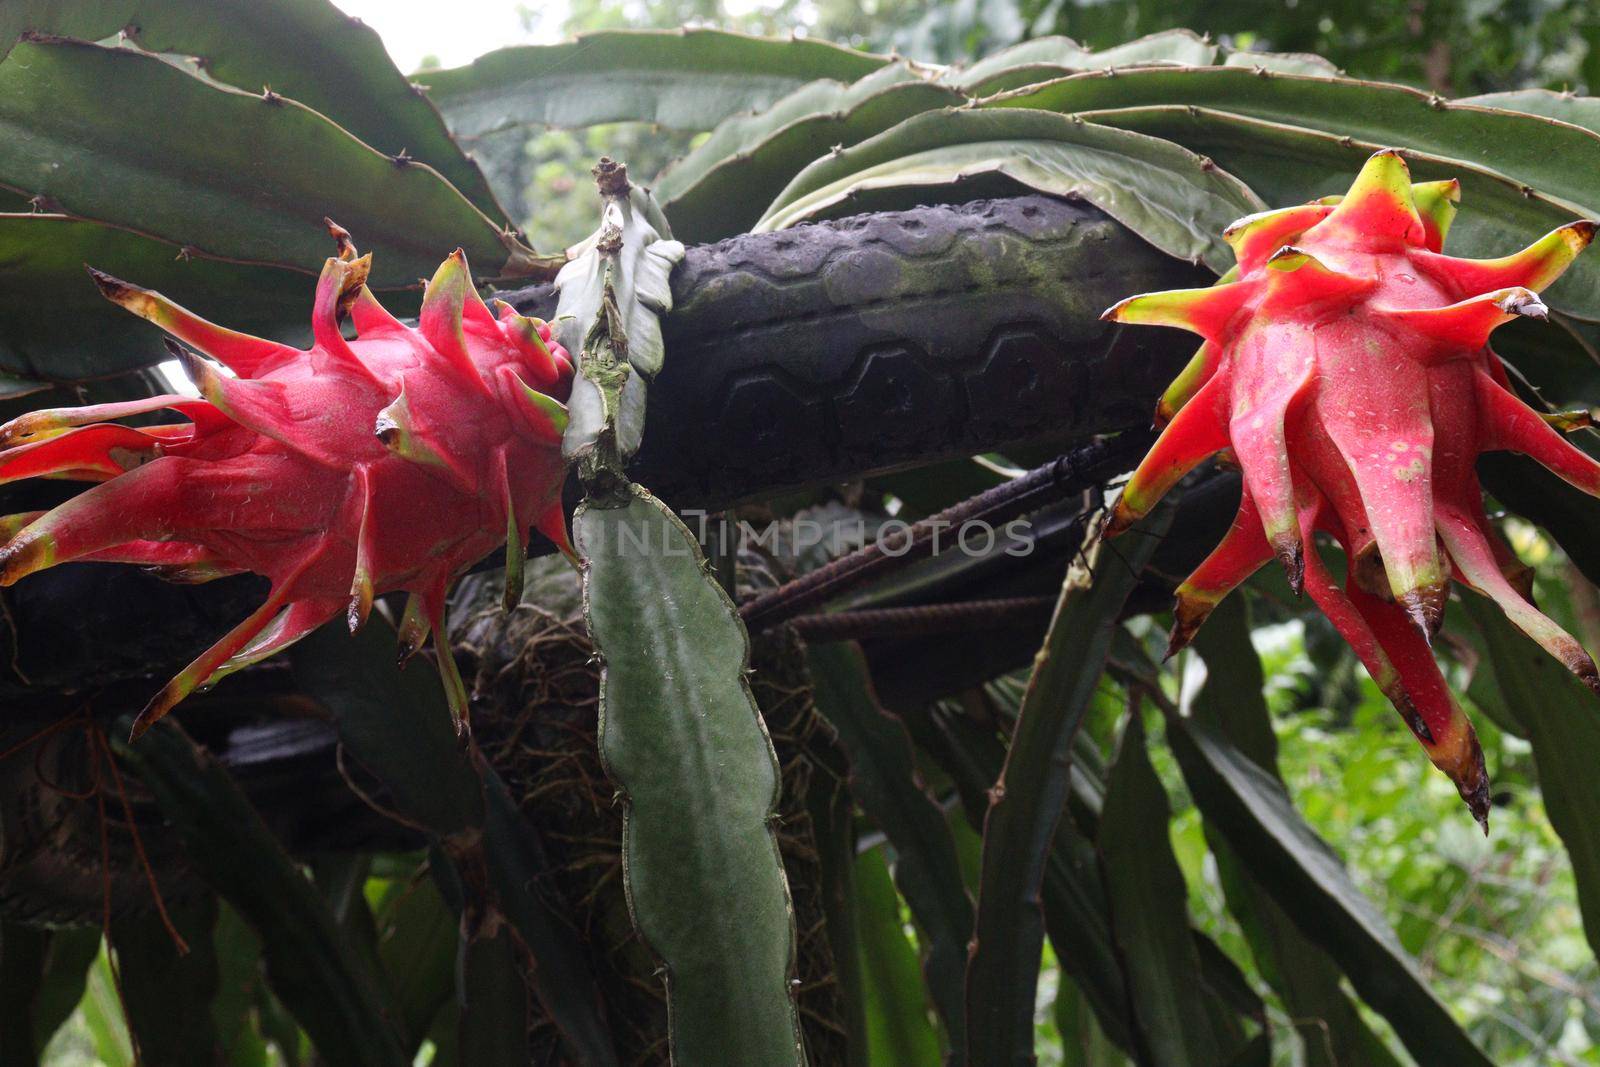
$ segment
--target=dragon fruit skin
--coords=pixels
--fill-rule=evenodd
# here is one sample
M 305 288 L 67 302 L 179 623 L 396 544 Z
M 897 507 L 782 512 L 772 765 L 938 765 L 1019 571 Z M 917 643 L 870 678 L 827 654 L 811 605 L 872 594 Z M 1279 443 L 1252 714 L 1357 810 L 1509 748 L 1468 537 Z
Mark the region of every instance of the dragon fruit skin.
M 497 318 L 477 295 L 461 250 L 445 260 L 427 286 L 417 328 L 408 327 L 385 311 L 365 284 L 371 257 L 357 257 L 346 235 L 331 224 L 342 253 L 326 262 L 315 291 L 312 348 L 302 350 L 214 326 L 161 296 L 91 270 L 102 294 L 225 366 L 231 374 L 169 342 L 201 393 L 199 400 L 170 394 L 131 402 L 33 412 L 0 427 L 0 482 L 44 475 L 100 482 L 52 510 L 1 519 L 0 585 L 59 563 L 87 560 L 142 564 L 176 581 L 199 581 L 247 571 L 268 577 L 271 591 L 260 607 L 170 681 L 140 714 L 135 737 L 193 691 L 285 648 L 344 610 L 352 632 L 365 621 L 376 595 L 403 589 L 411 595 L 400 629 L 402 663 L 433 633 L 451 712 L 464 730 L 467 695 L 444 636 L 447 588 L 459 574 L 503 543 L 507 550 L 507 604 L 518 600 L 528 528 L 536 528 L 571 556 L 559 497 L 565 471 L 560 449 L 573 366 L 545 324 L 502 305 Z M 189 421 L 134 428 L 111 420 L 171 409 Z M 339 326 L 347 315 L 358 337 L 347 342 Z
M 1185 646 L 1219 600 L 1273 556 L 1283 562 L 1295 593 L 1307 592 L 1353 648 L 1434 762 L 1452 781 L 1486 831 L 1490 793 L 1483 757 L 1473 729 L 1450 693 L 1429 647 L 1442 621 L 1451 577 L 1493 599 L 1514 623 L 1598 692 L 1600 675 L 1584 647 L 1531 605 L 1531 573 L 1491 527 L 1474 468 L 1481 452 L 1506 450 L 1524 453 L 1583 491 L 1600 496 L 1600 465 L 1561 436 L 1589 420 L 1537 413 L 1516 397 L 1488 339 L 1492 329 L 1520 315 L 1545 317 L 1537 293 L 1556 279 L 1592 239 L 1597 224 L 1585 220 L 1563 226 L 1517 254 L 1494 260 L 1461 260 L 1441 253 L 1460 191 L 1455 181 L 1412 184 L 1403 158 L 1393 150 L 1372 155 L 1346 195 L 1244 218 L 1223 233 L 1236 253 L 1237 268 L 1212 288 L 1151 294 L 1125 300 L 1104 313 L 1110 321 L 1178 326 L 1199 333 L 1206 342 L 1157 406 L 1162 434 L 1124 489 L 1106 530 L 1113 537 L 1148 512 L 1173 483 L 1219 452 L 1238 463 L 1245 482 L 1238 517 L 1220 545 L 1178 588 L 1169 657 Z M 1340 543 L 1349 565 L 1344 583 L 1335 581 L 1312 541 L 1320 531 Z

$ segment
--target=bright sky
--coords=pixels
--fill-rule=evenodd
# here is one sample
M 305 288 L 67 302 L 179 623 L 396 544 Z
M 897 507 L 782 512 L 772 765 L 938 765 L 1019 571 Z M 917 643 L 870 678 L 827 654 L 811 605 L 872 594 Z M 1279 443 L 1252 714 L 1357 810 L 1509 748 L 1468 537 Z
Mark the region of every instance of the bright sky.
M 437 56 L 444 67 L 465 64 L 480 54 L 503 46 L 522 43 L 552 43 L 560 38 L 559 26 L 566 16 L 565 0 L 530 0 L 527 6 L 543 14 L 532 35 L 523 30 L 516 0 L 333 0 L 340 9 L 366 23 L 379 33 L 397 67 L 408 74 L 416 71 L 425 56 Z

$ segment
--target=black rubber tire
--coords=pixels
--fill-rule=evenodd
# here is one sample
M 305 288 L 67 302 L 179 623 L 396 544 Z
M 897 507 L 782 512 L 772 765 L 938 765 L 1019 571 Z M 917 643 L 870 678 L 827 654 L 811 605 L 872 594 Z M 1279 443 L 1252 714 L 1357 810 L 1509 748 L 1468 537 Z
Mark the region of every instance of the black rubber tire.
M 1038 195 L 858 216 L 691 248 L 673 277 L 674 309 L 664 322 L 668 360 L 650 393 L 644 440 L 634 477 L 676 506 L 711 508 L 788 489 L 1017 445 L 1071 441 L 1102 432 L 1148 424 L 1153 398 L 1195 346 L 1176 331 L 1129 330 L 1099 321 L 1105 307 L 1135 292 L 1207 284 L 1207 274 L 1161 253 L 1092 207 Z M 504 295 L 520 308 L 548 316 L 555 310 L 549 286 Z

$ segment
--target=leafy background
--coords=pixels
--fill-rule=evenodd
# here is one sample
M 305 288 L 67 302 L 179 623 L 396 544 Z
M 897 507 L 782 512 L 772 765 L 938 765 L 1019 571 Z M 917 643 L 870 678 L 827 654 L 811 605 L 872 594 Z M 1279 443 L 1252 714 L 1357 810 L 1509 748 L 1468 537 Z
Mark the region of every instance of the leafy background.
M 1495 1063 L 1600 1063 L 1600 975 L 1582 931 L 1571 864 L 1544 812 L 1529 743 L 1497 726 L 1509 713 L 1483 672 L 1456 668 L 1500 789 L 1491 841 L 1481 839 L 1448 784 L 1425 765 L 1394 728 L 1392 711 L 1328 627 L 1267 582 L 1250 591 L 1253 645 L 1261 655 L 1283 779 L 1312 826 L 1340 852 L 1439 994 Z M 1353 74 L 1402 81 L 1449 96 L 1539 87 L 1585 91 L 1600 85 L 1600 16 L 1579 2 L 1349 3 L 1048 2 L 852 3 L 843 0 L 763 5 L 577 0 L 562 19 L 561 31 L 708 24 L 757 32 L 790 31 L 935 62 L 971 61 L 1030 36 L 1064 32 L 1097 49 L 1178 25 L 1210 32 L 1236 49 L 1316 52 Z M 593 226 L 592 202 L 573 193 L 594 157 L 606 152 L 628 160 L 637 174 L 653 174 L 709 136 L 637 123 L 612 123 L 576 129 L 515 129 L 470 136 L 466 143 L 496 180 L 500 201 L 537 249 L 555 249 L 583 237 Z M 939 1040 L 916 973 L 921 938 L 878 848 L 858 859 L 857 884 L 874 909 L 873 996 L 896 1003 L 878 1004 L 873 1042 L 909 1063 L 932 1062 Z M 375 919 L 371 943 L 416 967 L 449 967 L 455 950 L 453 922 L 431 881 L 415 877 L 419 857 L 378 858 L 366 869 L 315 872 L 330 900 L 339 885 L 356 885 Z M 1165 718 L 1145 709 L 1148 752 L 1172 810 L 1170 840 L 1198 927 L 1235 959 L 1249 957 L 1247 939 L 1225 904 L 1224 876 L 1164 735 Z M 127 1063 L 131 1052 L 103 951 L 75 1005 L 67 992 L 57 997 L 69 1019 L 46 1054 L 52 1064 Z M 1048 952 L 1036 1016 L 1043 1060 L 1075 1048 L 1068 1063 L 1123 1063 Z M 1517 547 L 1540 566 L 1540 603 L 1593 648 L 1600 643 L 1600 602 L 1554 544 L 1530 527 L 1517 529 Z M 258 1040 L 241 1063 L 304 1062 L 310 1043 L 249 966 L 222 977 L 231 995 L 249 1006 L 218 1017 L 248 1017 Z M 1107 684 L 1090 709 L 1086 735 L 1103 767 L 1118 763 L 1126 748 L 1124 695 Z M 262 950 L 245 923 L 225 906 L 213 933 L 220 961 L 252 961 Z M 1166 691 L 1179 704 L 1198 699 L 1205 670 L 1199 655 L 1184 653 Z M 1273 992 L 1256 982 L 1275 1027 L 1294 1028 L 1298 1021 Z M 1022 678 L 991 686 L 996 704 L 1015 710 Z M 952 829 L 970 878 L 978 849 L 971 833 Z M 1482 666 L 1489 651 L 1460 636 L 1457 660 Z M 421 1063 L 451 1037 L 440 1032 L 422 1044 Z M 1384 1020 L 1363 1008 L 1368 1026 L 1385 1034 Z M 407 1005 L 426 1021 L 438 1004 Z M 1459 636 L 1478 632 L 1461 618 L 1450 627 Z M 93 954 L 94 942 L 54 947 Z M 1286 1064 L 1299 1053 L 1286 1043 L 1278 1051 Z
M 925 0 L 794 0 L 751 4 L 701 0 L 574 0 L 563 18 L 545 6 L 518 5 L 523 26 L 542 37 L 604 29 L 706 25 L 761 34 L 798 32 L 868 50 L 937 63 L 970 62 L 1027 38 L 1060 33 L 1098 50 L 1159 31 L 1183 27 L 1210 34 L 1240 49 L 1314 53 L 1357 77 L 1405 82 L 1452 97 L 1536 87 L 1587 94 L 1600 85 L 1600 10 L 1582 0 L 1310 0 L 1289 4 L 1266 0 L 1109 0 L 956 0 L 930 3 Z M 615 152 L 641 174 L 652 174 L 704 137 L 631 123 L 503 138 L 490 151 L 520 160 L 526 182 L 507 198 L 507 207 L 542 248 L 569 244 L 587 234 L 590 222 L 566 194 L 596 150 Z

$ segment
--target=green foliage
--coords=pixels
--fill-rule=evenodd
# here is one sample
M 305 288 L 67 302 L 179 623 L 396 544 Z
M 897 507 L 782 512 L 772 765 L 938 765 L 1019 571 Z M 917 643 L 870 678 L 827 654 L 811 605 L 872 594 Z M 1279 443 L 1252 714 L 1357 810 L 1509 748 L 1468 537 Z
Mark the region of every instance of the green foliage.
M 599 33 L 560 45 L 512 49 L 421 78 L 459 143 L 364 32 L 319 0 L 287 0 L 267 18 L 239 3 L 211 22 L 173 5 L 21 5 L 0 26 L 86 37 L 22 39 L 1 62 L 0 371 L 24 379 L 80 381 L 151 363 L 160 352 L 77 273 L 86 258 L 246 330 L 298 339 L 309 273 L 332 249 L 320 221 L 331 214 L 375 254 L 379 283 L 400 289 L 460 243 L 485 275 L 548 276 L 553 265 L 512 235 L 465 145 L 544 246 L 570 245 L 593 227 L 586 164 L 608 149 L 651 174 L 681 239 L 704 240 L 856 211 L 1030 189 L 1088 200 L 1167 254 L 1222 269 L 1221 227 L 1243 213 L 1339 189 L 1374 147 L 1404 144 L 1418 179 L 1460 177 L 1464 203 L 1451 251 L 1500 255 L 1578 214 L 1600 214 L 1600 103 L 1526 91 L 1528 85 L 1596 81 L 1600 22 L 1574 0 L 1403 5 L 1013 2 L 817 4 L 814 19 L 857 45 L 907 45 L 922 59 L 984 60 L 942 69 L 809 40 L 757 39 L 719 31 L 627 32 L 722 14 L 709 0 L 583 1 L 571 17 Z M 1150 624 L 1117 622 L 1162 530 L 1152 529 L 1067 588 L 1034 669 L 933 708 L 882 708 L 855 647 L 816 645 L 807 653 L 816 703 L 833 729 L 807 739 L 806 805 L 851 1067 L 950 1062 L 1395 1064 L 1595 1062 L 1600 1015 L 1594 947 L 1600 915 L 1594 701 L 1482 605 L 1466 603 L 1450 668 L 1475 704 L 1500 796 L 1488 845 L 1405 744 L 1391 711 L 1342 646 L 1269 580 L 1257 582 L 1254 630 L 1238 597 L 1213 620 L 1176 678 L 1146 663 Z M 155 919 L 118 919 L 92 962 L 97 933 L 0 930 L 0 974 L 23 995 L 6 1004 L 3 1056 L 27 1063 L 77 1002 L 46 1060 L 237 1063 L 525 1063 L 537 1011 L 578 1061 L 618 1061 L 586 941 L 617 931 L 570 927 L 543 838 L 496 767 L 452 736 L 425 666 L 398 675 L 388 626 L 376 618 L 358 638 L 325 633 L 300 647 L 291 684 L 313 698 L 429 859 L 289 858 L 231 776 L 172 727 L 120 748 L 212 891 L 173 911 L 194 952 L 181 959 Z M 625 249 L 587 248 L 563 280 L 564 338 L 585 356 L 574 418 L 590 498 L 575 519 L 589 629 L 604 665 L 598 750 L 627 815 L 619 848 L 634 943 L 663 964 L 672 1050 L 682 1064 L 804 1062 L 794 990 L 796 928 L 773 815 L 781 775 L 747 678 L 748 636 L 678 520 L 622 470 L 642 427 L 643 383 L 661 367 L 675 246 L 644 194 L 605 206 Z M 1564 321 L 1514 342 L 1534 384 L 1592 401 L 1600 268 L 1589 262 L 1549 294 Z M 1487 473 L 1504 502 L 1538 520 L 1593 575 L 1593 503 L 1559 491 L 1535 500 L 1512 466 Z M 942 475 L 878 480 L 870 517 L 937 509 L 963 494 Z M 1530 540 L 1542 558 L 1541 595 L 1574 627 L 1579 615 L 1562 552 Z M 784 4 L 749 13 L 745 27 L 768 27 L 797 10 Z M 131 21 L 130 48 L 92 44 Z M 1337 77 L 1337 68 L 1429 89 Z
M 1113 554 L 1102 543 L 1087 548 L 1085 560 L 1069 569 L 1048 632 L 1017 711 L 1016 730 L 983 820 L 984 840 L 972 959 L 968 970 L 969 1056 L 974 1062 L 1013 1062 L 1031 1055 L 1031 1021 L 1039 955 L 1046 929 L 1041 901 L 1048 857 L 1066 801 L 1072 765 L 1070 748 L 1096 689 L 1113 636 L 1117 614 L 1155 546 L 1172 522 L 1171 509 L 1160 509 L 1147 520 L 1128 557 Z
M 1168 254 L 1224 269 L 1225 248 L 1219 249 L 1214 235 L 1234 219 L 1262 208 L 1250 189 L 1204 160 L 1164 142 L 1035 110 L 997 111 L 958 110 L 923 113 L 856 147 L 821 158 L 798 173 L 757 224 L 757 230 L 780 229 L 806 219 L 867 209 L 891 210 L 950 196 L 966 199 L 974 183 L 993 175 L 1039 191 L 1084 199 L 1125 224 Z
M 868 1063 L 936 1063 L 940 1056 L 940 1042 L 928 1012 L 917 950 L 908 934 L 897 895 L 882 850 L 865 851 L 855 862 L 855 919 L 860 940 L 859 955 L 862 962 Z
M 1223 834 L 1206 825 L 1205 844 L 1214 858 L 1229 913 L 1238 923 L 1260 975 L 1281 998 L 1309 1063 L 1334 1067 L 1342 1063 L 1394 1064 L 1395 1058 L 1360 1018 L 1359 1010 L 1342 989 L 1340 971 L 1332 959 L 1296 927 L 1293 919 L 1276 903 L 1254 867 L 1228 844 Z M 1197 637 L 1194 648 L 1205 658 L 1206 682 L 1194 696 L 1190 713 L 1217 727 L 1253 762 L 1269 772 L 1277 773 L 1279 748 L 1264 694 L 1266 679 L 1250 641 L 1249 615 L 1244 597 L 1234 597 L 1219 607 Z
M 465 1013 L 459 1026 L 472 1019 L 469 993 L 475 988 L 494 1001 L 489 1015 L 504 1008 L 503 964 L 505 947 L 496 931 L 507 922 L 542 962 L 529 984 L 546 1012 L 560 1023 L 564 1042 L 597 1066 L 614 1063 L 616 1055 L 591 993 L 593 978 L 573 932 L 534 885 L 548 873 L 537 833 L 517 815 L 495 770 L 461 746 L 451 725 L 436 671 L 420 664 L 403 673 L 395 660 L 396 634 L 386 622 L 373 618 L 356 638 L 325 628 L 296 647 L 293 664 L 301 685 L 329 710 L 343 742 L 386 784 L 403 820 L 426 833 L 436 852 L 433 873 L 469 946 L 486 937 L 490 943 L 474 954 L 492 978 L 477 986 L 477 975 L 459 974 L 458 999 Z M 390 992 L 400 1002 L 404 1036 L 415 1044 L 433 1016 L 426 1011 L 427 998 L 441 996 L 438 986 L 412 987 L 413 975 L 403 975 Z
M 127 311 L 107 301 L 89 281 L 84 264 L 167 294 L 181 294 L 186 307 L 215 321 L 224 320 L 245 331 L 301 343 L 309 338 L 308 277 L 300 272 L 179 256 L 172 245 L 134 233 L 54 213 L 0 215 L 0 261 L 6 282 L 0 289 L 0 371 L 29 378 L 73 381 L 134 369 L 168 358 L 158 336 L 137 326 Z M 39 308 L 52 305 L 58 313 L 41 316 Z
M 791 989 L 793 920 L 788 891 L 769 824 L 778 789 L 776 761 L 743 672 L 748 661 L 748 642 L 726 597 L 704 571 L 685 526 L 653 498 L 632 486 L 624 502 L 585 502 L 574 519 L 574 545 L 585 562 L 585 613 L 606 668 L 601 682 L 601 756 L 628 803 L 622 846 L 632 912 L 642 935 L 668 968 L 674 1056 L 687 1063 L 743 1062 L 773 1064 L 804 1061 Z M 716 779 L 719 789 L 699 788 Z
M 955 71 L 949 80 L 971 96 L 983 97 L 1081 71 L 1136 67 L 1152 64 L 1173 64 L 1187 66 L 1207 66 L 1216 61 L 1220 50 L 1216 44 L 1187 30 L 1177 30 L 1153 35 L 1098 51 L 1089 49 L 1068 38 L 1048 37 L 1022 42 Z
M 1463 0 L 1433 0 L 1420 4 L 1399 0 L 1320 0 L 1292 5 L 1262 2 L 1211 4 L 1198 0 L 1123 0 L 1102 4 L 1069 2 L 1024 4 L 1024 11 L 1038 11 L 1034 32 L 1067 34 L 1098 47 L 1170 27 L 1201 28 L 1252 47 L 1320 55 L 1356 76 L 1406 81 L 1448 94 L 1492 91 L 1529 84 L 1592 89 L 1599 85 L 1596 48 L 1600 32 L 1592 7 L 1577 0 L 1493 0 L 1476 4 Z
M 790 90 L 821 76 L 855 81 L 885 63 L 886 57 L 866 55 L 820 41 L 763 39 L 707 30 L 681 30 L 670 34 L 621 31 L 591 34 L 558 45 L 517 47 L 492 52 L 467 67 L 427 73 L 428 95 L 438 104 L 456 136 L 473 137 L 519 125 L 578 127 L 625 120 L 644 121 L 671 128 L 699 129 L 738 111 L 766 107 Z
M 756 221 L 747 208 L 730 212 L 729 206 L 768 204 L 771 211 L 799 166 L 831 155 L 914 116 L 962 102 L 962 95 L 947 87 L 930 84 L 907 67 L 896 64 L 851 85 L 823 83 L 824 95 L 805 90 L 780 102 L 784 105 L 798 103 L 811 113 L 791 118 L 785 105 L 772 109 L 776 114 L 733 119 L 719 126 L 696 151 L 667 170 L 659 182 L 663 205 L 677 229 L 693 240 L 713 240 L 749 230 Z
M 529 1062 L 528 1030 L 528 992 L 510 929 L 502 928 L 493 933 L 475 937 L 464 946 L 461 959 L 463 1005 L 458 1029 L 460 1045 L 458 1052 L 462 1062 L 487 1067 L 519 1067 Z
M 295 100 L 216 88 L 150 55 L 78 42 L 43 40 L 19 42 L 0 66 L 0 182 L 67 213 L 143 233 L 200 255 L 315 271 L 332 251 L 323 218 L 334 217 L 375 253 L 373 276 L 379 285 L 407 284 L 437 266 L 441 244 L 460 244 L 488 275 L 520 267 L 522 254 L 493 221 L 425 164 L 396 162 Z M 115 111 L 103 107 L 108 86 L 115 86 L 123 102 Z
M 304 338 L 310 280 L 334 249 L 323 219 L 335 218 L 375 257 L 372 280 L 380 291 L 415 287 L 450 247 L 463 246 L 482 276 L 514 275 L 549 267 L 511 234 L 478 168 L 447 134 L 436 112 L 388 62 L 375 36 L 323 0 L 287 0 L 279 5 L 162 3 L 143 13 L 133 1 L 117 4 L 11 4 L 0 18 L 7 53 L 0 60 L 0 128 L 0 293 L 0 370 L 11 377 L 75 382 L 123 372 L 167 358 L 153 333 L 103 301 L 83 270 L 84 263 L 118 273 L 231 325 L 296 344 Z M 131 26 L 123 47 L 89 43 Z M 194 62 L 169 62 L 165 50 L 181 52 Z M 416 305 L 388 295 L 397 312 Z
M 1239 750 L 1213 723 L 1170 713 L 1167 718 L 1169 742 L 1198 807 L 1234 851 L 1246 859 L 1299 929 L 1336 960 L 1364 1000 L 1386 1017 L 1415 1056 L 1445 1054 L 1453 1063 L 1490 1063 L 1457 1026 L 1387 925 L 1350 881 L 1337 855 L 1302 818 L 1276 778 Z
M 1168 840 L 1144 838 L 1145 829 L 1169 821 L 1167 797 L 1148 758 L 1143 722 L 1136 698 L 1120 736 L 1108 777 L 1098 847 L 1110 908 L 1113 932 L 1128 979 L 1137 1053 L 1142 1060 L 1179 1067 L 1227 1062 L 1237 1051 L 1210 1016 L 1217 995 L 1195 980 L 1200 971 L 1200 957 L 1190 932 L 1186 884 Z
M 1284 774 L 1296 805 L 1327 840 L 1336 842 L 1360 891 L 1373 899 L 1404 945 L 1425 968 L 1436 991 L 1464 1018 L 1469 1032 L 1497 1065 L 1585 1062 L 1595 1054 L 1600 1014 L 1591 994 L 1600 972 L 1583 938 L 1572 871 L 1540 800 L 1528 745 L 1475 715 L 1489 765 L 1506 802 L 1496 805 L 1488 841 L 1457 815 L 1459 800 L 1450 784 L 1412 759 L 1393 709 L 1363 673 L 1350 696 L 1320 692 L 1329 664 L 1312 662 L 1313 625 L 1296 621 L 1256 629 Z
M 24 33 L 45 33 L 96 42 L 121 35 L 145 51 L 179 58 L 204 77 L 253 94 L 269 88 L 328 117 L 365 143 L 392 156 L 402 152 L 433 167 L 497 223 L 504 218 L 477 167 L 455 146 L 438 115 L 389 61 L 376 32 L 323 0 L 278 0 L 270 5 L 244 0 L 21 0 L 0 13 L 0 49 L 8 51 Z
M 119 755 L 133 766 L 185 840 L 188 854 L 203 864 L 207 879 L 236 906 L 261 940 L 268 977 L 276 993 L 290 1007 L 323 1054 L 344 1064 L 389 1067 L 407 1062 L 393 1020 L 398 1018 L 372 965 L 340 932 L 332 915 L 286 855 L 227 772 L 172 724 L 163 724 L 147 734 L 139 747 L 119 746 Z M 160 942 L 146 941 L 153 953 Z
M 0 1028 L 0 1059 L 20 1065 L 34 1064 L 57 1029 L 63 1023 L 84 991 L 86 972 L 98 945 L 98 936 L 83 937 L 84 930 L 46 931 L 7 921 L 0 924 L 0 985 L 7 993 L 3 1007 L 3 1024 Z
M 140 1056 L 148 1062 L 202 1063 L 218 1059 L 223 1050 L 212 1007 L 220 992 L 220 969 L 212 934 L 217 915 L 217 900 L 209 896 L 173 911 L 171 933 L 160 915 L 151 914 L 113 922 L 109 940 L 118 964 L 122 1008 L 130 1034 L 136 1039 Z M 183 951 L 173 937 L 174 931 L 182 939 Z
M 1600 829 L 1589 816 L 1600 804 L 1600 785 L 1578 765 L 1600 745 L 1600 718 L 1593 714 L 1592 695 L 1581 682 L 1547 658 L 1533 655 L 1536 646 L 1479 598 L 1472 598 L 1464 605 L 1481 633 L 1498 687 L 1507 704 L 1516 709 L 1518 722 L 1530 744 L 1546 812 L 1572 860 L 1580 907 L 1592 949 L 1600 940 Z
M 926 981 L 951 1045 L 961 1049 L 965 1043 L 964 975 L 973 922 L 973 908 L 962 880 L 955 845 L 943 812 L 919 783 L 911 741 L 902 723 L 879 706 L 873 693 L 869 666 L 857 645 L 842 643 L 808 647 L 807 665 L 819 711 L 837 730 L 851 767 L 850 791 L 874 823 L 882 828 L 895 853 L 894 880 L 927 940 Z M 863 951 L 863 958 L 873 964 L 872 953 Z

